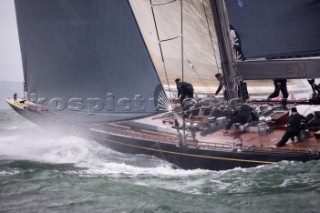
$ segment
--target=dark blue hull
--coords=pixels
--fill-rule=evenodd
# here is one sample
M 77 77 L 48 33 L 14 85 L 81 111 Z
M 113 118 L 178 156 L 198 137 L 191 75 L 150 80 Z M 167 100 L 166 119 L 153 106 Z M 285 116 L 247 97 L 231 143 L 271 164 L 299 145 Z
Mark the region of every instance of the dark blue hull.
M 104 131 L 96 130 L 92 130 L 91 135 L 96 141 L 117 151 L 125 153 L 152 155 L 167 161 L 183 169 L 199 169 L 197 168 L 212 170 L 221 170 L 232 169 L 238 167 L 246 168 L 269 164 L 285 160 L 292 161 L 301 161 L 303 162 L 320 159 L 318 154 L 291 152 L 284 153 L 274 152 L 241 151 L 224 150 L 202 149 L 195 147 L 178 146 L 175 144 L 170 144 L 159 141 L 153 141 L 147 140 L 109 133 Z

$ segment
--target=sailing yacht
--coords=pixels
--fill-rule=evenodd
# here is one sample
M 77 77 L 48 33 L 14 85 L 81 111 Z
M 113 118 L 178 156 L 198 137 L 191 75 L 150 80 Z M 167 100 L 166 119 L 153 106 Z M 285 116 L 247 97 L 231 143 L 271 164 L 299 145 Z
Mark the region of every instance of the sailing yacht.
M 87 0 L 81 1 L 15 0 L 16 13 L 25 81 L 25 97 L 21 99 L 7 99 L 8 104 L 20 114 L 35 123 L 49 130 L 73 134 L 81 134 L 115 150 L 126 153 L 154 155 L 184 169 L 194 169 L 198 168 L 216 170 L 262 165 L 287 160 L 307 161 L 319 159 L 320 143 L 316 129 L 297 143 L 288 142 L 286 146 L 279 148 L 273 147 L 282 137 L 289 112 L 278 107 L 276 101 L 271 102 L 251 100 L 249 104 L 242 98 L 245 93 L 263 95 L 271 92 L 272 78 L 297 79 L 319 77 L 319 59 L 313 57 L 320 53 L 318 24 L 320 3 L 314 0 L 285 2 L 276 0 L 261 1 L 203 0 Z M 222 131 L 231 114 L 243 105 L 249 105 L 253 114 L 261 117 L 242 124 L 235 124 L 227 135 Z M 178 102 L 174 79 L 192 82 L 197 97 L 182 103 Z M 214 96 L 218 83 L 214 76 L 222 72 L 225 82 L 224 95 Z M 289 92 L 310 93 L 311 88 L 297 86 L 301 81 L 291 80 Z M 302 26 L 297 27 L 291 22 L 287 24 L 288 31 L 280 30 L 286 20 L 300 13 Z M 306 40 L 292 47 L 293 43 L 307 35 Z M 304 31 L 312 27 L 313 31 L 308 33 Z M 296 35 L 296 30 L 305 32 Z M 290 29 L 292 34 L 286 35 Z M 313 115 L 313 110 L 307 114 Z

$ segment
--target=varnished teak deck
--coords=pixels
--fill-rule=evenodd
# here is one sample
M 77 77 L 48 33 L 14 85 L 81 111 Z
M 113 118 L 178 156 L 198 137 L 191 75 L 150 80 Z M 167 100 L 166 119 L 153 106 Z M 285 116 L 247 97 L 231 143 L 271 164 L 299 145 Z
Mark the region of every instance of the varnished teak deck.
M 189 132 L 184 145 L 195 146 L 198 148 L 227 149 L 234 149 L 242 140 L 242 149 L 248 149 L 253 148 L 257 151 L 286 152 L 308 152 L 312 150 L 320 152 L 320 139 L 316 139 L 313 132 L 310 133 L 312 137 L 306 138 L 304 140 L 292 143 L 290 139 L 284 147 L 273 147 L 281 138 L 285 131 L 281 129 L 276 129 L 269 135 L 250 132 L 245 132 L 241 134 L 241 136 L 236 138 L 233 129 L 226 134 L 222 130 L 203 136 L 198 131 L 196 134 L 196 141 L 192 139 Z M 94 125 L 93 127 L 100 130 L 133 138 L 147 140 L 163 142 L 163 143 L 178 144 L 177 133 L 175 129 L 171 127 L 173 125 L 167 124 L 163 124 L 161 119 L 144 118 L 137 121 L 141 124 L 149 125 L 154 127 L 158 127 L 170 130 L 173 134 L 162 133 L 158 131 L 154 131 L 135 127 L 131 125 L 112 124 L 108 125 Z M 179 133 L 183 134 L 183 130 L 181 128 Z

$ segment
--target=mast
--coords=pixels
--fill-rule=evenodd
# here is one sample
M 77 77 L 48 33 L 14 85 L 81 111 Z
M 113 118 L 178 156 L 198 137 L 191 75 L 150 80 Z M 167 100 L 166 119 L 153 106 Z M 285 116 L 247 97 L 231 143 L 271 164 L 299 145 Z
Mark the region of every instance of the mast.
M 231 100 L 237 97 L 237 92 L 236 88 L 237 84 L 237 77 L 236 66 L 234 56 L 232 50 L 232 46 L 230 40 L 230 36 L 229 23 L 227 14 L 224 0 L 211 0 L 211 5 L 213 13 L 215 26 L 218 40 L 221 57 L 221 64 L 224 78 L 225 82 L 225 88 L 227 95 L 227 100 Z

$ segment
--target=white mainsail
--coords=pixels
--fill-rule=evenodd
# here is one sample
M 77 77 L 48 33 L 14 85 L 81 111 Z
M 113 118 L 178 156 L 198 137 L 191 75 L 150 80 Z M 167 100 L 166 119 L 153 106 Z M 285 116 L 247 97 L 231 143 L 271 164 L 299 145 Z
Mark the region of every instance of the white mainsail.
M 182 74 L 181 45 L 181 40 L 183 35 L 183 77 L 184 81 L 191 82 L 194 86 L 197 93 L 211 93 L 216 90 L 218 83 L 214 76 L 216 73 L 221 72 L 220 58 L 217 41 L 210 4 L 210 0 L 193 0 L 183 1 L 182 8 L 183 14 L 181 19 L 181 1 L 161 0 L 142 0 L 138 1 L 134 0 L 129 0 L 146 43 L 151 55 L 163 85 L 168 89 L 165 75 L 167 72 L 170 88 L 174 90 L 175 86 L 174 80 L 178 77 L 181 78 Z M 164 57 L 164 66 L 162 62 L 157 33 L 157 29 Z M 183 32 L 181 32 L 181 23 L 183 26 Z M 154 19 L 152 12 L 152 7 L 154 12 Z
M 194 86 L 196 93 L 214 93 L 218 86 L 218 82 L 213 75 L 221 71 L 221 64 L 217 38 L 214 23 L 210 0 L 187 0 L 183 1 L 177 0 L 129 0 L 152 59 L 165 89 L 175 90 L 175 86 L 174 79 L 183 75 L 184 81 L 191 82 Z M 250 95 L 259 96 L 266 96 L 272 92 L 274 88 L 272 79 L 268 80 L 251 80 L 247 81 L 248 89 Z M 288 90 L 291 95 L 289 99 L 299 97 L 304 93 L 304 99 L 311 92 L 311 88 L 306 80 L 302 79 L 295 79 L 288 82 Z M 161 46 L 163 56 L 164 64 L 162 63 L 161 52 L 159 42 Z M 181 53 L 182 47 L 181 39 L 183 39 L 183 54 Z M 183 57 L 183 70 L 182 67 L 182 62 L 181 57 Z M 182 7 L 182 14 L 181 11 L 181 2 L 183 2 Z

